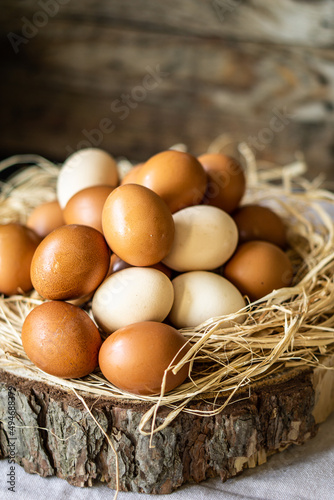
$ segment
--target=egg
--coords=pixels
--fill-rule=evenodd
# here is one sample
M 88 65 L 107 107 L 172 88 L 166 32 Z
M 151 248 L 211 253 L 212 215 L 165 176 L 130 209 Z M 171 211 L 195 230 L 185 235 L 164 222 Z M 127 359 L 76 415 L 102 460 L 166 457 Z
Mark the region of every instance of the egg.
M 65 223 L 62 211 L 59 204 L 57 200 L 53 200 L 55 201 L 46 202 L 39 205 L 31 212 L 27 220 L 27 226 L 35 231 L 39 236 L 43 238 L 52 231 Z
M 99 185 L 106 185 L 114 187 L 118 185 L 118 174 L 116 162 L 107 152 L 97 148 L 87 148 L 75 152 L 67 158 L 59 172 L 57 183 L 57 198 L 62 209 L 64 208 L 71 197 L 79 191 L 88 187 Z
M 99 355 L 99 364 L 104 377 L 117 387 L 127 392 L 139 395 L 152 395 L 160 393 L 165 371 L 170 366 L 175 366 L 189 350 L 185 337 L 175 329 L 169 325 L 157 322 L 146 321 L 132 324 L 118 330 L 107 338 L 103 343 Z M 184 382 L 187 377 L 190 365 L 186 363 L 175 375 L 171 371 L 167 372 L 166 378 L 165 393 L 172 390 Z
M 89 294 L 98 287 L 108 272 L 110 260 L 110 251 L 102 234 L 93 228 L 81 225 L 66 225 L 58 228 L 44 238 L 35 251 L 31 264 L 31 279 L 34 287 L 39 294 L 46 299 L 55 300 L 72 300 Z
M 164 199 L 171 211 L 173 213 L 185 207 L 199 204 L 204 196 L 207 184 L 207 176 L 202 166 L 196 158 L 188 153 L 172 150 L 168 150 L 157 154 L 151 157 L 140 169 L 137 176 L 138 183 L 151 189 Z
M 137 183 L 137 181 L 138 175 L 142 165 L 142 163 L 141 163 L 132 167 L 123 178 L 120 183 L 121 185 L 131 183 Z
M 92 227 L 96 229 L 102 233 L 102 212 L 105 201 L 114 188 L 111 186 L 100 185 L 86 188 L 74 194 L 67 203 L 63 211 L 63 214 L 66 224 L 80 224 Z
M 239 291 L 233 284 L 223 277 L 217 274 L 206 271 L 190 271 L 192 272 L 183 273 L 172 280 L 174 291 L 174 302 L 168 318 L 173 325 L 177 328 L 192 327 L 200 324 L 211 318 L 235 313 L 246 306 L 244 298 Z M 224 327 L 232 326 L 234 322 L 242 322 L 244 319 L 244 314 L 230 321 L 226 320 L 222 325 Z
M 41 240 L 41 238 L 31 229 L 19 223 L 0 224 L 0 292 L 7 295 L 20 294 L 30 291 L 33 287 L 30 276 L 30 266 L 35 251 Z
M 284 248 L 286 244 L 286 229 L 282 219 L 272 210 L 267 207 L 255 204 L 248 204 L 240 207 L 234 212 L 232 216 L 238 228 L 239 236 L 239 243 L 254 240 L 261 240 L 270 242 L 280 247 Z
M 114 253 L 118 255 L 121 259 L 134 266 L 151 266 L 161 261 L 170 251 L 174 237 L 174 223 L 172 215 L 165 202 L 153 191 L 143 186 L 134 184 L 125 184 L 115 189 L 108 197 L 105 203 L 102 214 L 102 222 L 103 232 L 108 244 Z
M 185 208 L 173 214 L 175 229 L 174 241 L 171 250 L 167 256 L 163 259 L 163 263 L 172 269 L 181 272 L 196 270 L 211 270 L 217 268 L 227 261 L 233 253 L 237 245 L 238 239 L 238 232 L 237 227 L 231 216 L 219 208 L 205 205 L 199 205 Z
M 130 267 L 117 272 L 106 278 L 96 291 L 93 298 L 92 305 L 92 309 L 93 315 L 97 323 L 105 332 L 110 333 L 128 324 L 143 321 L 162 321 L 166 318 L 172 306 L 174 297 L 174 292 L 172 284 L 165 274 L 158 270 L 152 268 Z
M 86 376 L 98 366 L 98 353 L 102 343 L 99 331 L 87 313 L 78 307 L 64 302 L 51 301 L 42 303 L 34 308 L 25 318 L 22 328 L 22 345 L 28 357 L 38 368 L 51 375 L 62 378 L 74 378 Z
M 215 154 L 210 153 L 199 156 L 198 158 L 208 176 L 208 185 L 203 202 L 208 205 L 215 206 L 224 210 L 229 213 L 236 209 L 245 193 L 246 185 L 246 180 L 244 172 L 239 162 L 234 158 L 218 153 Z
M 117 272 L 123 269 L 127 268 L 132 267 L 131 265 L 119 258 L 116 254 L 112 254 L 110 261 L 109 275 Z M 172 274 L 172 270 L 165 265 L 161 262 L 158 263 L 153 265 L 149 267 L 151 267 L 158 270 L 163 272 L 168 278 L 171 278 Z
M 276 245 L 269 242 L 261 241 L 251 241 L 242 244 L 240 246 L 224 268 L 224 276 L 236 286 L 242 294 L 247 295 L 252 302 L 259 299 L 270 293 L 274 290 L 290 286 L 293 278 L 293 269 L 291 261 L 285 252 Z

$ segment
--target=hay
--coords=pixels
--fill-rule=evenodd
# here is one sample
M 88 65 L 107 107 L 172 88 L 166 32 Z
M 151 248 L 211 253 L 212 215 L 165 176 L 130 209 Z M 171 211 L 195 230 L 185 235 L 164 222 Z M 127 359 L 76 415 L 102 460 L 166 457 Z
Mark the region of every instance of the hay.
M 246 165 L 248 189 L 243 202 L 256 202 L 272 207 L 285 221 L 288 228 L 289 254 L 295 269 L 294 281 L 291 287 L 274 291 L 256 302 L 248 304 L 243 310 L 231 315 L 209 319 L 200 326 L 180 330 L 192 347 L 177 366 L 168 367 L 175 372 L 190 360 L 189 380 L 170 393 L 154 396 L 137 396 L 118 389 L 108 382 L 98 370 L 84 378 L 64 380 L 46 374 L 33 365 L 26 356 L 22 346 L 20 333 L 24 319 L 31 309 L 43 301 L 33 292 L 24 296 L 0 297 L 0 368 L 13 370 L 23 367 L 46 382 L 54 383 L 81 395 L 89 393 L 97 397 L 108 396 L 116 400 L 141 401 L 152 405 L 141 420 L 140 433 L 151 435 L 167 425 L 182 411 L 206 416 L 219 413 L 229 402 L 238 389 L 250 387 L 252 383 L 286 367 L 321 366 L 321 356 L 334 352 L 334 236 L 332 217 L 334 213 L 334 194 L 320 187 L 321 178 L 311 182 L 302 177 L 307 167 L 300 156 L 295 163 L 284 167 L 260 165 L 246 144 L 239 144 L 239 150 Z M 0 171 L 11 164 L 32 163 L 3 184 L 0 199 L 0 219 L 2 223 L 17 221 L 25 223 L 28 214 L 37 204 L 54 199 L 58 166 L 40 157 L 32 155 L 25 157 L 13 157 L 0 164 Z M 156 425 L 156 415 L 161 404 L 171 410 L 160 426 Z M 200 399 L 209 403 L 205 411 L 188 407 L 188 403 L 195 399 Z M 233 327 L 223 328 L 222 324 L 227 320 L 236 320 L 244 314 L 245 320 L 241 323 L 235 322 Z M 216 151 L 221 149 L 222 141 L 215 143 Z M 220 396 L 226 396 L 224 402 L 220 402 Z

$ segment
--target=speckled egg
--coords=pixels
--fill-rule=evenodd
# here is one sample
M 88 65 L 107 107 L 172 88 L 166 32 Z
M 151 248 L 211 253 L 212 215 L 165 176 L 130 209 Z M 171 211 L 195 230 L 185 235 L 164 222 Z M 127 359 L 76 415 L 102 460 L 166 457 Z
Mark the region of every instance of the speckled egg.
M 73 378 L 82 377 L 89 374 L 97 367 L 99 350 L 101 345 L 101 339 L 99 331 L 87 313 L 78 307 L 61 301 L 52 301 L 40 304 L 31 311 L 25 319 L 22 329 L 22 341 L 23 347 L 28 357 L 38 368 L 51 375 L 63 378 Z
M 89 294 L 97 288 L 108 272 L 110 261 L 110 251 L 101 233 L 92 227 L 80 225 L 66 225 L 58 228 L 44 238 L 36 250 L 31 263 L 31 278 L 34 287 L 42 297 L 52 300 L 72 300 Z

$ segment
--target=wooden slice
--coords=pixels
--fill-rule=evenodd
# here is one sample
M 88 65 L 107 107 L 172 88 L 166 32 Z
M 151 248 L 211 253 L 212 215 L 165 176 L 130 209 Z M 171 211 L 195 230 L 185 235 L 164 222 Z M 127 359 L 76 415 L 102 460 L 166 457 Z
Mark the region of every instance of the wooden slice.
M 271 454 L 282 451 L 293 444 L 301 444 L 316 435 L 319 424 L 325 420 L 334 409 L 334 371 L 322 367 L 310 368 L 284 369 L 238 392 L 222 412 L 214 416 L 201 416 L 183 411 L 165 428 L 154 435 L 150 443 L 150 436 L 143 436 L 138 429 L 140 420 L 150 406 L 141 402 L 119 401 L 106 397 L 97 398 L 88 393 L 80 393 L 93 415 L 112 442 L 117 452 L 119 483 L 120 490 L 158 494 L 169 493 L 188 482 L 199 482 L 211 477 L 219 476 L 224 481 L 240 473 L 246 468 L 263 464 Z M 80 487 L 90 486 L 99 481 L 105 481 L 112 489 L 116 489 L 116 462 L 115 455 L 105 436 L 79 399 L 73 392 L 30 376 L 28 371 L 18 373 L 0 370 L 0 454 L 2 458 L 11 457 L 29 473 L 37 473 L 44 477 L 54 475 Z M 191 409 L 212 411 L 214 402 L 209 397 L 191 402 Z M 157 421 L 159 425 L 169 412 L 168 408 L 160 408 Z M 333 355 L 322 359 L 323 364 L 334 367 Z

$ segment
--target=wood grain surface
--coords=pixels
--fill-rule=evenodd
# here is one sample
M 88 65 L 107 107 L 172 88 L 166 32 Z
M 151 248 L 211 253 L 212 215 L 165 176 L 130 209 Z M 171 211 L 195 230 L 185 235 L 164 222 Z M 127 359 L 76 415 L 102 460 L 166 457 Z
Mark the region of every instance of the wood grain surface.
M 1 12 L 1 31 L 3 43 L 0 54 L 3 68 L 0 84 L 1 106 L 1 126 L 0 149 L 1 155 L 30 152 L 39 153 L 61 162 L 73 151 L 87 145 L 103 147 L 116 156 L 126 156 L 135 161 L 140 161 L 176 143 L 185 143 L 193 154 L 201 154 L 219 134 L 228 133 L 238 140 L 247 141 L 258 157 L 285 163 L 293 160 L 296 151 L 303 151 L 309 166 L 308 177 L 313 178 L 321 172 L 326 174 L 329 187 L 334 180 L 333 156 L 334 142 L 333 126 L 334 122 L 334 4 L 330 0 L 301 2 L 296 0 L 285 0 L 276 4 L 258 0 L 247 1 L 231 0 L 155 2 L 151 0 L 100 1 L 84 0 L 80 3 L 61 0 L 14 2 L 3 0 Z

